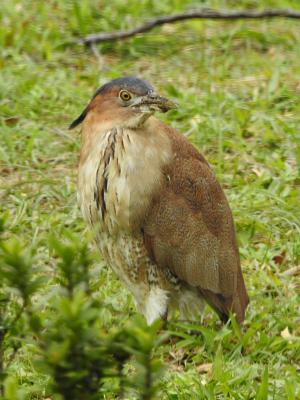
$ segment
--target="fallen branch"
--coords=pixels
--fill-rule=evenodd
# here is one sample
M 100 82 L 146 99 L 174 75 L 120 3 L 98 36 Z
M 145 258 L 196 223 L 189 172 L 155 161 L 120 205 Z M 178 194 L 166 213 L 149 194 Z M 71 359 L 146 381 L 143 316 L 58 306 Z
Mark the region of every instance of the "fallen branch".
M 300 11 L 297 11 L 289 9 L 276 9 L 254 10 L 244 10 L 232 11 L 224 10 L 202 9 L 200 10 L 195 10 L 173 15 L 169 15 L 155 18 L 136 28 L 125 31 L 118 31 L 106 33 L 98 33 L 89 35 L 80 39 L 78 43 L 89 45 L 94 43 L 98 43 L 117 40 L 118 39 L 126 39 L 151 30 L 156 27 L 164 24 L 173 23 L 184 20 L 193 19 L 223 19 L 227 20 L 244 19 L 255 19 L 266 18 L 283 17 L 287 18 L 300 19 Z

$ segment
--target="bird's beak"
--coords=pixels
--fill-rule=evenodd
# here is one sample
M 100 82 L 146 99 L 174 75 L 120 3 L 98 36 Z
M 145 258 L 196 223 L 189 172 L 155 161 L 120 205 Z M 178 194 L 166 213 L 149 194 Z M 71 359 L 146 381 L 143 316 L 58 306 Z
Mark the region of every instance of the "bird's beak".
M 166 112 L 172 109 L 176 109 L 177 105 L 172 101 L 164 97 L 158 95 L 154 93 L 149 93 L 149 94 L 135 98 L 130 106 L 138 109 L 142 112 L 152 112 L 157 111 L 162 112 Z

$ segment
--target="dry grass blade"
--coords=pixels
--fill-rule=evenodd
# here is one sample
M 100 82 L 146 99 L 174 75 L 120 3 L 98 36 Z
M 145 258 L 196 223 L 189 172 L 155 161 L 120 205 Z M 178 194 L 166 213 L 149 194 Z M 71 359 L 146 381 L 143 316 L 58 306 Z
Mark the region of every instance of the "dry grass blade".
M 281 273 L 281 275 L 286 276 L 296 276 L 300 274 L 300 265 L 298 266 L 296 266 L 284 271 L 284 272 Z

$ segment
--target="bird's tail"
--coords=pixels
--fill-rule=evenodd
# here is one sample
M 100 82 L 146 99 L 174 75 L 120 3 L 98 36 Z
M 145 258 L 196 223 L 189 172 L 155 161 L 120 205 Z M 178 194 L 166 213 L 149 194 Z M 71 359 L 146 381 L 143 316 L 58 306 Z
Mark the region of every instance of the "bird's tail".
M 201 295 L 212 308 L 216 311 L 220 318 L 223 322 L 227 322 L 229 318 L 231 312 L 235 314 L 238 323 L 242 323 L 244 321 L 245 313 L 249 300 L 241 270 L 239 270 L 237 278 L 237 289 L 234 295 L 229 297 L 226 297 L 221 294 L 215 293 L 209 290 L 205 289 L 198 289 Z

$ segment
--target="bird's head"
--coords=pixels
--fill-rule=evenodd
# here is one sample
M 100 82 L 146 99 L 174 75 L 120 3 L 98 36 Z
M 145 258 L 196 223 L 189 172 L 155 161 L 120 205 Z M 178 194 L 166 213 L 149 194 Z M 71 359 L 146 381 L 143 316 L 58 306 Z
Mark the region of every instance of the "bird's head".
M 95 93 L 88 105 L 77 119 L 72 122 L 69 129 L 73 129 L 82 122 L 90 112 L 95 112 L 98 118 L 103 122 L 109 122 L 116 125 L 132 129 L 140 127 L 155 111 L 164 112 L 176 108 L 176 104 L 170 100 L 157 94 L 152 86 L 144 80 L 134 77 L 125 77 L 116 79 L 104 85 L 99 89 Z

